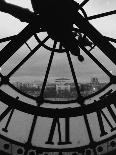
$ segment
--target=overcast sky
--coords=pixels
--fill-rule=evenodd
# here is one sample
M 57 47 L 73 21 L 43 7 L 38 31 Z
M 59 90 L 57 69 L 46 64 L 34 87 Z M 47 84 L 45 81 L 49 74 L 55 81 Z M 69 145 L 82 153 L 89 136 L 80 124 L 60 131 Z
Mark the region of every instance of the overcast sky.
M 16 34 L 20 32 L 27 24 L 26 23 L 22 23 L 17 19 L 16 19 L 10 15 L 0 12 L 0 18 L 2 22 L 0 22 L 0 38 Z M 104 12 L 109 11 L 116 9 L 116 0 L 90 0 L 87 5 L 83 8 L 85 9 L 88 16 Z M 115 38 L 116 38 L 116 15 L 112 15 L 114 16 L 111 16 L 99 19 L 93 20 L 90 22 L 104 35 L 109 36 Z M 103 73 L 89 58 L 85 56 L 85 62 L 82 64 L 80 64 L 76 58 L 73 58 L 74 65 L 76 66 L 76 70 L 78 74 L 79 72 L 80 77 L 86 78 L 98 74 L 102 77 Z M 39 57 L 45 57 L 41 59 L 43 61 L 38 61 L 38 59 L 35 55 L 35 57 L 33 57 L 33 64 L 29 62 L 27 64 L 24 71 L 23 69 L 20 73 L 20 74 L 24 76 L 25 75 L 31 76 L 32 75 L 39 76 L 43 74 L 42 67 L 45 66 L 47 60 L 48 62 L 49 53 L 44 54 L 42 53 L 44 55 Z M 66 56 L 56 54 L 55 60 L 53 61 L 58 63 L 56 65 L 56 67 L 54 62 L 54 64 L 55 67 L 54 68 L 51 74 L 51 76 L 55 76 L 55 73 L 53 72 L 56 72 L 56 76 L 69 76 L 68 71 L 68 69 L 66 70 L 67 65 L 64 64 L 65 60 L 66 62 L 67 60 Z M 107 66 L 109 70 L 113 70 L 114 73 L 115 71 L 115 66 L 103 56 L 99 50 L 97 48 L 95 55 Z M 29 8 L 31 11 L 32 9 L 30 1 L 31 0 L 7 0 L 7 2 L 11 3 L 24 7 Z M 15 64 L 14 58 L 13 60 L 8 63 L 6 68 L 9 70 L 9 65 L 12 66 Z M 18 57 L 20 58 L 25 53 L 21 52 L 20 56 L 19 54 Z M 77 0 L 80 4 L 81 0 Z M 31 44 L 34 44 L 33 40 Z M 44 49 L 40 49 L 43 51 L 44 51 Z M 27 51 L 26 47 L 25 50 L 26 51 Z M 31 66 L 31 70 L 30 72 L 30 68 Z M 78 65 L 78 69 L 77 67 Z

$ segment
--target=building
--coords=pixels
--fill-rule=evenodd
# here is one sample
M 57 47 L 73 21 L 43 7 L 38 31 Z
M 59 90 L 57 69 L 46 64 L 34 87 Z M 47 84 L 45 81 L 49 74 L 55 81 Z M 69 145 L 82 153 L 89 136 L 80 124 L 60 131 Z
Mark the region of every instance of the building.
M 66 90 L 70 92 L 70 82 L 71 84 L 70 79 L 66 78 L 57 78 L 59 79 L 55 79 L 56 88 L 56 92 L 59 93 L 59 91 L 65 91 Z

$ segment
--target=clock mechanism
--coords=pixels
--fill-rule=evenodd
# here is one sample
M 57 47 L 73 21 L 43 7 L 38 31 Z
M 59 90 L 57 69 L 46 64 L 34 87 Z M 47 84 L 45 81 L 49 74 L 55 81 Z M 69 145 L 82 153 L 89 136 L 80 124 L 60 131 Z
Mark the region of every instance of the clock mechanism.
M 113 20 L 116 13 L 116 10 L 113 10 L 92 15 L 87 15 L 86 6 L 90 4 L 92 8 L 92 0 L 74 1 L 68 1 L 49 0 L 49 2 L 44 1 L 40 3 L 40 13 L 37 8 L 38 1 L 32 2 L 34 13 L 26 9 L 21 8 L 11 4 L 7 4 L 7 9 L 3 12 L 8 13 L 21 20 L 28 23 L 23 30 L 16 35 L 3 38 L 0 39 L 1 46 L 0 57 L 0 153 L 4 155 L 54 155 L 58 154 L 67 155 L 91 155 L 116 154 L 116 107 L 115 103 L 116 97 L 116 75 L 110 69 L 110 65 L 115 71 L 116 59 L 116 49 L 115 47 L 116 39 L 102 34 L 92 22 L 96 20 L 110 18 L 111 16 Z M 72 81 L 68 84 L 64 82 L 70 79 L 66 78 L 58 78 L 50 85 L 48 81 L 52 69 L 58 61 L 60 66 L 61 60 L 63 63 L 63 68 L 59 67 L 63 74 L 66 72 L 65 69 L 68 66 L 71 74 Z M 79 82 L 79 69 L 84 72 L 86 70 L 84 77 L 89 69 L 86 62 L 90 61 L 89 67 L 95 67 L 94 72 L 99 71 L 104 82 L 99 83 L 98 78 L 92 78 L 91 85 L 90 83 L 86 84 Z M 36 66 L 37 79 L 41 74 L 44 75 L 40 84 L 35 79 L 33 84 L 21 84 L 20 79 L 24 80 L 24 76 L 20 77 L 25 74 L 27 66 L 29 75 L 33 78 L 32 73 Z M 18 75 L 18 82 L 14 82 L 16 79 L 16 75 Z M 68 65 L 64 65 L 66 60 Z M 59 68 L 55 68 L 55 73 Z M 103 56 L 102 63 L 100 58 Z M 14 13 L 14 9 L 18 11 Z M 19 11 L 23 12 L 19 15 Z M 43 64 L 47 64 L 45 68 Z M 64 95 L 65 88 L 67 90 Z M 107 81 L 104 80 L 107 76 Z

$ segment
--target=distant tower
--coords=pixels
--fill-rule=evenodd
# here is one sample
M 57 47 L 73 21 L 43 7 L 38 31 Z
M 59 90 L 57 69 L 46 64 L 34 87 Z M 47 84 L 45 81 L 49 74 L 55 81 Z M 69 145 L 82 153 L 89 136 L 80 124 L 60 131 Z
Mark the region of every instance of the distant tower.
M 96 77 L 94 77 L 92 78 L 90 84 L 91 82 L 92 89 L 93 91 L 97 91 L 99 84 L 100 84 L 98 78 Z

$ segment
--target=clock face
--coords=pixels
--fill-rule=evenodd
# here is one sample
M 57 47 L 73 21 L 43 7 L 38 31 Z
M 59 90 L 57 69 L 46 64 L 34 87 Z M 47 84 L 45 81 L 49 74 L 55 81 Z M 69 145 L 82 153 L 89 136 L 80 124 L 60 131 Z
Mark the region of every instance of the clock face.
M 23 155 L 54 154 L 60 154 L 94 155 L 99 155 L 109 153 L 116 149 L 116 107 L 115 103 L 116 95 L 116 78 L 115 73 L 116 69 L 115 48 L 115 28 L 116 24 L 115 19 L 115 10 L 116 2 L 113 0 L 109 1 L 87 0 L 82 1 L 75 1 L 79 3 L 76 7 L 74 23 L 72 29 L 72 33 L 80 49 L 80 54 L 84 57 L 84 61 L 81 62 L 78 56 L 74 56 L 61 42 L 51 36 L 41 25 L 35 33 L 35 23 L 28 24 L 25 27 L 18 35 L 12 36 L 1 37 L 0 42 L 1 43 L 0 48 L 0 99 L 0 151 L 15 155 L 18 154 Z

